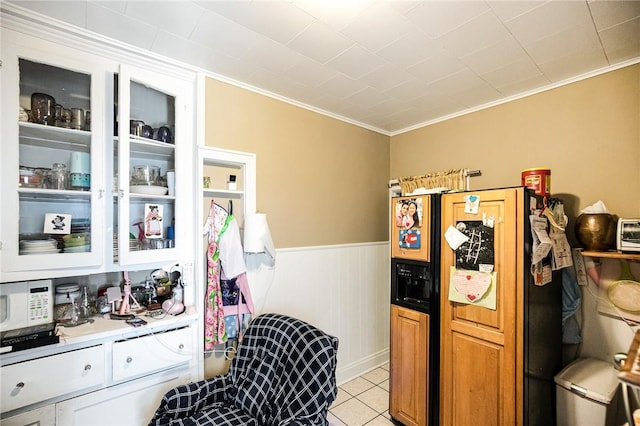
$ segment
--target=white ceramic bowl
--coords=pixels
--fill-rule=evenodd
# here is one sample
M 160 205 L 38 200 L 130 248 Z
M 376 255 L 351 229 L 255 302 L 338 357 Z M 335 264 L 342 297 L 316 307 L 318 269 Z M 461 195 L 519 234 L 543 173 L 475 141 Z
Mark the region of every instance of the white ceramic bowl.
M 130 192 L 132 193 L 148 195 L 155 195 L 153 196 L 164 195 L 169 191 L 167 187 L 152 185 L 130 185 Z

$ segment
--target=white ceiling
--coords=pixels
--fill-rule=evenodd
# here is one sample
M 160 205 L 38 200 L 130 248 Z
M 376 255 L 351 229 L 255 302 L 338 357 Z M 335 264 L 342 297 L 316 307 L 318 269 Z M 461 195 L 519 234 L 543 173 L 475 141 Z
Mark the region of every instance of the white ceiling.
M 383 1 L 361 0 L 225 1 L 28 1 L 9 2 L 103 35 L 203 69 L 217 76 L 276 95 L 387 134 L 395 134 L 450 116 L 500 102 L 623 65 L 640 62 L 640 1 L 581 0 L 563 1 Z

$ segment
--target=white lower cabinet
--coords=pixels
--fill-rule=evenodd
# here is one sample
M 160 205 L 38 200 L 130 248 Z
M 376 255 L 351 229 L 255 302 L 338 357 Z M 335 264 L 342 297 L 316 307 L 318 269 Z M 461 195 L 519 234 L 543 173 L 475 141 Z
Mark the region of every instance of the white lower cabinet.
M 156 409 L 163 395 L 172 388 L 189 381 L 190 375 L 188 369 L 179 368 L 160 373 L 127 383 L 111 387 L 74 398 L 56 404 L 56 424 L 67 426 L 142 426 L 148 424 Z
M 0 420 L 0 424 L 3 426 L 48 426 L 55 425 L 55 404 L 51 404 L 46 406 L 39 408 L 4 419 Z
M 113 343 L 113 367 L 112 372 L 114 383 L 122 380 L 131 378 L 187 362 L 191 359 L 194 352 L 192 345 L 192 332 L 189 327 L 162 333 L 157 333 L 142 337 Z
M 59 396 L 101 385 L 104 381 L 105 376 L 104 353 L 102 345 L 89 348 L 72 351 L 2 367 L 1 396 L 0 404 L 2 412 L 7 412 L 25 406 Z
M 50 426 L 59 425 L 139 426 L 148 424 L 163 395 L 171 388 L 196 380 L 197 360 L 194 347 L 194 322 L 177 328 L 149 330 L 146 334 L 139 334 L 126 328 L 109 338 L 71 350 L 60 348 L 53 353 L 35 358 L 23 357 L 1 367 L 0 380 L 0 426 Z

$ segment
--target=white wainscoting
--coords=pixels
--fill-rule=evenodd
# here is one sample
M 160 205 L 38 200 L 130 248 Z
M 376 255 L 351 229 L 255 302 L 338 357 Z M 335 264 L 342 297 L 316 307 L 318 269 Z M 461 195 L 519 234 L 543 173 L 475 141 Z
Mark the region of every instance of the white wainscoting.
M 267 255 L 248 255 L 246 260 L 249 271 L 248 275 L 255 307 L 258 313 L 277 312 L 300 318 L 339 338 L 338 364 L 336 375 L 339 385 L 388 361 L 389 357 L 390 253 L 388 242 L 369 243 L 286 249 L 278 249 L 274 267 L 270 267 Z

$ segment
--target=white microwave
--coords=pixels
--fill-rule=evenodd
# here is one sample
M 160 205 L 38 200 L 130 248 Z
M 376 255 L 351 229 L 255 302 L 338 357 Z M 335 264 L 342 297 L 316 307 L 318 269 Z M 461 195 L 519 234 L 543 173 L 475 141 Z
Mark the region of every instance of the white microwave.
M 38 280 L 36 281 L 30 281 L 7 283 L 0 283 L 0 332 L 54 322 L 53 307 L 53 284 L 52 280 Z
M 640 219 L 628 219 L 620 218 L 618 221 L 616 243 L 618 251 L 629 252 L 640 252 Z

